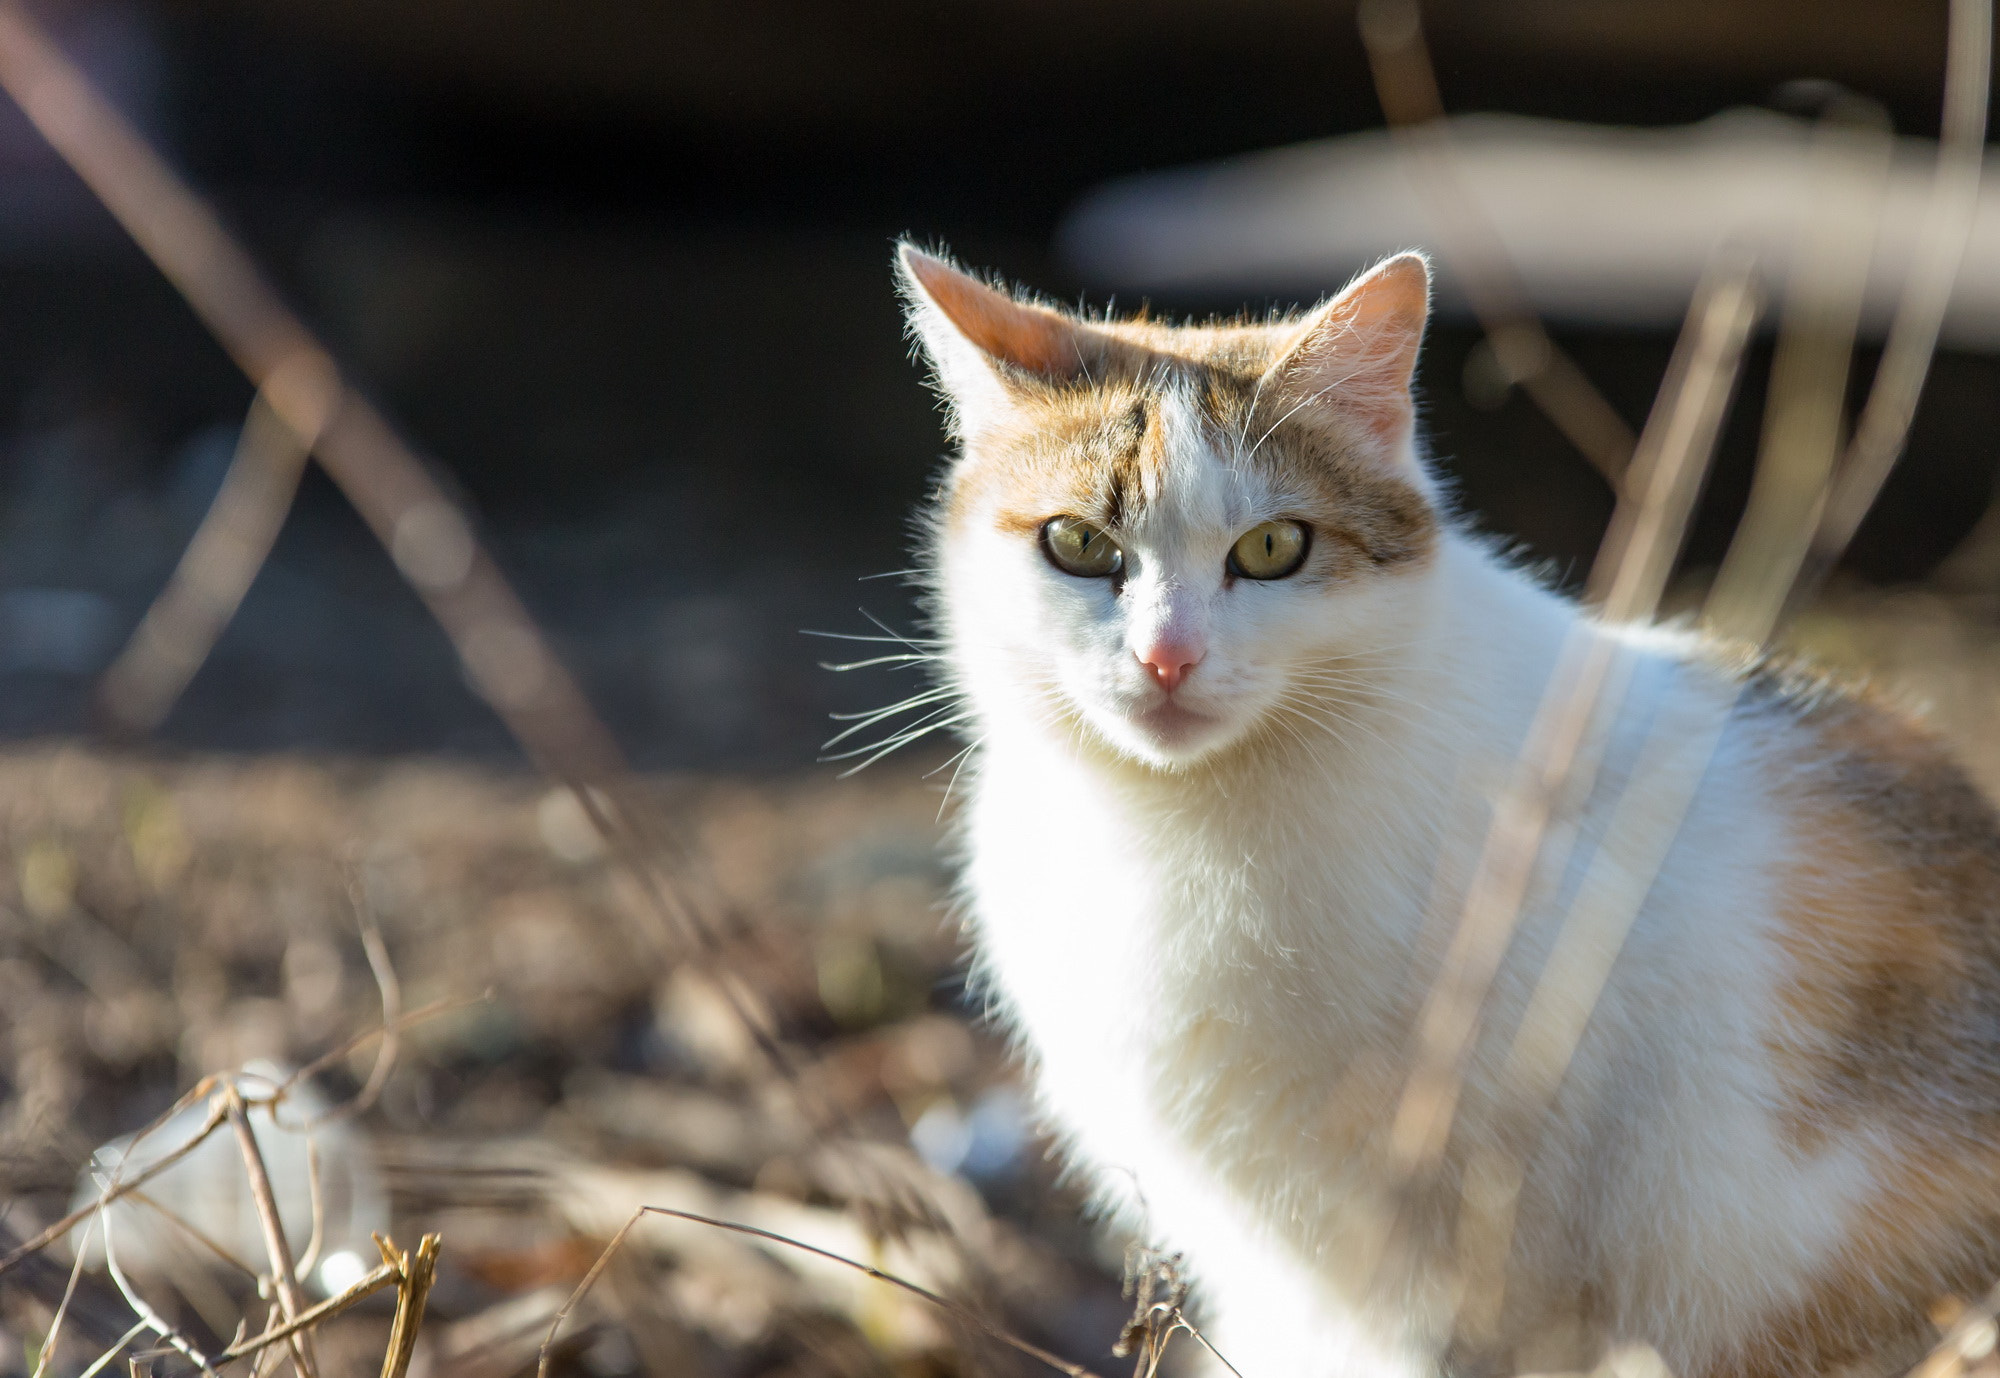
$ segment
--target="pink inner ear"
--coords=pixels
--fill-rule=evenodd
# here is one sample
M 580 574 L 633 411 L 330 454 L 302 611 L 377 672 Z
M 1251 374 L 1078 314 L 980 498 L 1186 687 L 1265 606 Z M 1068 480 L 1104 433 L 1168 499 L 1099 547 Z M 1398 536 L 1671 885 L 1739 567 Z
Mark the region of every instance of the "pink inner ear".
M 1275 367 L 1292 387 L 1321 395 L 1325 403 L 1352 416 L 1384 441 L 1396 442 L 1411 423 L 1410 385 L 1428 312 L 1428 273 L 1421 259 L 1405 255 L 1383 264 L 1322 308 Z
M 1073 325 L 1055 313 L 1039 307 L 1024 305 L 933 258 L 913 253 L 907 255 L 908 268 L 935 305 L 971 343 L 992 357 L 1033 373 L 1059 378 L 1075 376 L 1080 366 L 1079 344 Z

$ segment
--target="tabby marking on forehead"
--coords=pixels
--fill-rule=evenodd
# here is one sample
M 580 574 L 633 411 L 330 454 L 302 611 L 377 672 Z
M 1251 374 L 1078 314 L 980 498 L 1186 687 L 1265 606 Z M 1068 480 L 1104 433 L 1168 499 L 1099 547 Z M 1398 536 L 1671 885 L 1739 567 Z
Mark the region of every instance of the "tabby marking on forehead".
M 969 445 L 947 493 L 946 526 L 984 519 L 1009 532 L 1030 533 L 1055 515 L 1079 516 L 1115 530 L 1140 520 L 1166 494 L 1165 473 L 1174 455 L 1206 456 L 1239 476 L 1254 476 L 1285 515 L 1308 521 L 1326 550 L 1307 573 L 1336 579 L 1422 560 L 1435 546 L 1440 520 L 1430 499 L 1408 479 L 1294 391 L 1260 385 L 1260 355 L 1227 336 L 1209 346 L 1236 367 L 1180 359 L 1145 372 L 1041 389 L 1017 403 L 1016 414 Z

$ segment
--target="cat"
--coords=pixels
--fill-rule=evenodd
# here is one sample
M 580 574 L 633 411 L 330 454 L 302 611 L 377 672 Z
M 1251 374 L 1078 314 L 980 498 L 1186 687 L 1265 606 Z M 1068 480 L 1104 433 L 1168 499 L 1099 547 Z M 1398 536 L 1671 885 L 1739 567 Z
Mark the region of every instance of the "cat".
M 1679 1378 L 1798 1375 L 1907 1362 L 1935 1338 L 1926 1310 L 1946 1294 L 1973 1296 L 2000 1271 L 2000 832 L 1992 810 L 1929 731 L 1899 710 L 1661 627 L 1606 625 L 1470 530 L 1427 465 L 1411 385 L 1429 313 L 1430 267 L 1418 253 L 1388 258 L 1307 315 L 1198 325 L 1080 315 L 998 287 L 905 243 L 896 267 L 912 333 L 929 362 L 955 445 L 927 518 L 926 576 L 950 721 L 965 733 L 961 896 L 976 978 L 1018 1043 L 1060 1152 L 1134 1236 L 1182 1255 L 1206 1334 L 1245 1378 L 1583 1369 L 1622 1346 L 1649 1346 Z M 1390 1134 L 1412 1058 L 1412 1032 L 1504 788 L 1560 659 L 1577 645 L 1605 648 L 1623 668 L 1589 788 L 1559 811 L 1569 850 L 1531 890 L 1490 986 L 1441 1155 L 1420 1184 L 1396 1175 Z M 1561 922 L 1629 787 L 1641 810 L 1664 792 L 1663 759 L 1686 776 L 1688 808 L 1663 808 L 1662 856 L 1579 1038 L 1546 1113 L 1523 1140 L 1499 1068 Z M 1471 1340 L 1460 1189 L 1499 1148 L 1520 1155 L 1497 1301 Z

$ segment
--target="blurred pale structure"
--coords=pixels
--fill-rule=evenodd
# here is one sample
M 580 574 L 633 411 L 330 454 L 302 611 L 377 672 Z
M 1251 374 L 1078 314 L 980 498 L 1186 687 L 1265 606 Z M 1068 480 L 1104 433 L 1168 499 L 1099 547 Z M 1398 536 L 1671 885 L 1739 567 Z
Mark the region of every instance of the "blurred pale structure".
M 1664 328 L 1678 325 L 1698 278 L 1718 245 L 1732 240 L 1750 248 L 1774 284 L 1782 279 L 1806 223 L 1832 206 L 1879 205 L 1864 323 L 1875 332 L 1885 326 L 1919 236 L 1931 189 L 1935 143 L 1915 138 L 1895 139 L 1886 180 L 1868 174 L 1868 158 L 1848 159 L 1856 185 L 1831 186 L 1808 152 L 1812 124 L 1774 111 L 1730 110 L 1695 125 L 1660 129 L 1616 128 L 1493 114 L 1462 116 L 1449 122 L 1458 178 L 1508 255 L 1531 307 L 1550 317 L 1577 323 Z M 1354 271 L 1386 253 L 1415 246 L 1439 252 L 1441 305 L 1461 309 L 1465 301 L 1449 255 L 1452 209 L 1433 196 L 1390 132 L 1373 131 L 1107 184 L 1075 207 L 1062 230 L 1063 250 L 1086 280 L 1097 287 L 1185 294 L 1313 296 L 1335 289 Z M 1946 343 L 1971 348 L 2000 348 L 2000 182 L 1988 173 L 1946 327 Z
M 308 1082 L 294 1085 L 275 1120 L 269 1107 L 255 1103 L 246 1111 L 295 1259 L 322 1291 L 331 1294 L 357 1280 L 379 1261 L 370 1234 L 389 1229 L 389 1203 L 363 1138 L 345 1121 L 323 1122 L 309 1132 L 319 1156 L 320 1239 L 313 1240 L 314 1193 L 306 1127 L 326 1115 L 331 1106 Z M 123 1270 L 185 1278 L 189 1267 L 216 1263 L 206 1239 L 254 1267 L 268 1268 L 262 1231 L 237 1137 L 225 1126 L 146 1186 L 143 1200 L 127 1197 L 111 1204 L 96 1227 L 80 1234 L 90 1266 L 104 1266 L 107 1229 Z M 78 1209 L 96 1200 L 108 1184 L 151 1167 L 197 1135 L 208 1115 L 209 1105 L 202 1101 L 176 1114 L 134 1147 L 130 1135 L 99 1147 L 78 1183 L 71 1205 Z M 245 1096 L 267 1095 L 290 1076 L 290 1069 L 254 1062 L 235 1078 Z

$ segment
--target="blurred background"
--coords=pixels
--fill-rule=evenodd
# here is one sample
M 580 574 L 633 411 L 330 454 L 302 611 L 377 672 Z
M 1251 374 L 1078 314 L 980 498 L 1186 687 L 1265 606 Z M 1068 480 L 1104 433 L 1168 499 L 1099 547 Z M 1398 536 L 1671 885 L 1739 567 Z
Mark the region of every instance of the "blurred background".
M 938 421 L 906 353 L 887 267 L 892 236 L 907 233 L 1060 298 L 1198 313 L 1308 301 L 1357 267 L 1365 235 L 1270 271 L 1133 273 L 1123 240 L 1064 234 L 1080 204 L 1116 180 L 1381 126 L 1352 7 L 1334 0 L 897 4 L 429 3 L 63 0 L 47 12 L 64 43 L 223 212 L 353 374 L 473 503 L 512 574 L 636 759 L 651 767 L 789 768 L 812 761 L 829 707 L 864 705 L 878 688 L 823 676 L 800 629 L 867 630 L 855 609 L 906 616 L 894 581 L 854 582 L 908 565 L 908 520 L 943 451 Z M 221 478 L 249 386 L 87 194 L 10 109 L 0 115 L 0 731 L 20 736 L 79 729 L 88 685 L 156 592 Z M 1943 4 L 1540 0 L 1505 7 L 1443 0 L 1425 15 L 1449 107 L 1612 126 L 1681 127 L 1741 106 L 1813 114 L 1811 80 L 1837 82 L 1882 101 L 1899 134 L 1935 136 L 1943 50 Z M 508 755 L 506 736 L 462 686 L 447 648 L 341 501 L 315 478 L 245 607 L 161 736 L 189 747 Z M 1449 315 L 1434 333 L 1421 378 L 1435 450 L 1480 522 L 1573 570 L 1597 543 L 1610 492 L 1528 403 L 1467 364 L 1476 334 Z M 1990 495 L 2000 400 L 1991 354 L 1962 348 L 1939 360 L 1908 455 L 1850 562 L 1869 581 L 1921 580 L 1968 529 Z M 1682 305 L 1644 319 L 1555 323 L 1613 404 L 1636 427 L 1657 386 Z M 1713 564 L 1746 490 L 1763 367 L 1753 359 L 1690 559 Z M 1335 195 L 1334 215 L 1370 212 Z
M 981 1239 L 979 1269 L 946 1273 L 1043 1341 L 1098 1366 L 1120 1327 L 1119 1244 L 1092 1239 L 1028 1123 L 1004 1049 L 977 1018 L 943 914 L 939 750 L 926 743 L 847 784 L 816 762 L 831 713 L 884 704 L 906 681 L 821 670 L 830 645 L 800 635 L 909 626 L 909 531 L 945 442 L 903 335 L 888 264 L 902 234 L 1065 300 L 1201 315 L 1311 302 L 1381 250 L 1430 240 L 1385 169 L 1379 111 L 1352 5 L 1339 0 L 840 0 L 425 0 L 45 0 L 34 9 L 73 57 L 208 198 L 345 366 L 470 507 L 494 553 L 684 835 L 727 936 L 729 969 L 817 1082 Z M 314 471 L 238 616 L 146 751 L 91 740 L 90 691 L 159 591 L 222 482 L 252 390 L 176 295 L 11 105 L 0 103 L 0 799 L 13 886 L 0 910 L 0 1226 L 22 1238 L 61 1215 L 91 1148 L 136 1128 L 200 1075 L 259 1060 L 294 1067 L 381 1017 L 357 915 L 380 926 L 408 1007 L 494 992 L 411 1035 L 377 1109 L 341 1141 L 354 1219 L 320 1252 L 350 1282 L 371 1226 L 444 1229 L 447 1261 L 419 1365 L 454 1374 L 521 1372 L 561 1297 L 632 1205 L 685 1202 L 865 1252 L 843 1209 L 860 1193 L 814 1146 L 705 976 L 636 953 L 630 888 L 569 796 L 537 783 L 426 611 L 335 488 Z M 1833 91 L 1860 92 L 1904 141 L 1936 137 L 1946 29 L 1942 0 L 1435 0 L 1424 13 L 1447 109 L 1526 118 L 1466 126 L 1476 184 L 1522 203 L 1493 212 L 1553 333 L 1636 431 L 1663 375 L 1702 247 L 1745 229 L 1782 241 L 1819 207 L 1781 175 Z M 1983 207 L 1955 313 L 1903 459 L 1818 612 L 1799 624 L 1807 645 L 1930 700 L 1991 783 L 1996 558 L 1968 540 L 1994 497 L 2000 398 L 2000 214 Z M 676 1236 L 609 1276 L 559 1358 L 593 1374 L 1015 1371 L 1013 1359 L 766 1252 Z M 1419 383 L 1433 450 L 1471 518 L 1577 584 L 1612 510 L 1608 485 L 1493 364 L 1446 265 Z M 1746 500 L 1771 342 L 1755 345 L 1689 545 L 1682 587 L 1699 588 Z M 189 1335 L 226 1339 L 241 1286 L 169 1232 L 132 1261 Z M 62 1270 L 6 1279 L 0 1374 L 29 1372 Z M 98 1280 L 54 1371 L 76 1373 L 128 1319 Z M 387 1315 L 361 1311 L 328 1369 L 375 1365 Z M 1908 198 L 1887 197 L 1874 297 L 1893 292 Z M 1621 168 L 1689 212 L 1678 230 L 1618 189 Z M 1713 154 L 1770 202 L 1730 204 L 1702 177 Z M 318 1078 L 335 1100 L 368 1079 L 367 1049 Z M 1864 393 L 1882 323 L 1870 308 L 1853 378 Z

